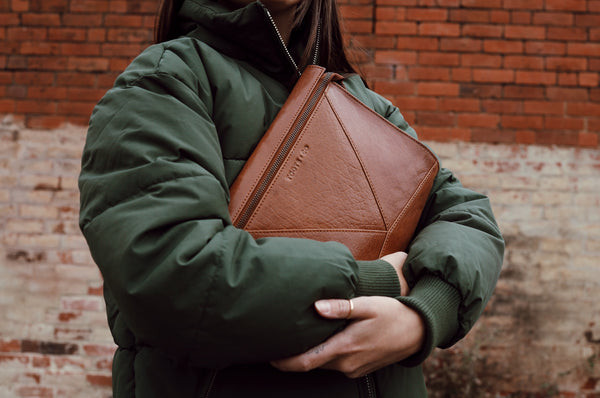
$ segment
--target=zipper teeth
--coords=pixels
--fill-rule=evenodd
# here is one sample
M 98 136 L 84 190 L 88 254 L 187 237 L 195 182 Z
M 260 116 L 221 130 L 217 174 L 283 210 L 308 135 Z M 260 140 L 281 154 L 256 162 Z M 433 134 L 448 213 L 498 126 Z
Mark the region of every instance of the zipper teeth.
M 204 395 L 203 396 L 204 398 L 208 398 L 211 392 L 218 372 L 217 370 L 214 370 L 212 373 L 207 390 L 206 390 Z
M 317 33 L 315 51 L 313 57 L 313 65 L 317 65 L 318 58 L 319 54 L 319 50 L 321 31 L 321 23 L 319 22 L 317 26 Z
M 279 30 L 276 25 L 274 20 L 271 14 L 267 8 L 263 6 L 263 8 L 265 11 L 280 41 L 289 60 L 290 60 L 299 76 L 301 73 L 296 63 L 290 53 L 283 39 Z
M 367 398 L 376 398 L 376 394 L 372 384 L 372 378 L 371 374 L 368 374 L 361 379 L 364 380 L 364 384 L 366 385 L 367 393 Z
M 285 140 L 283 145 L 277 154 L 274 161 L 265 174 L 242 213 L 236 224 L 237 228 L 244 228 L 249 219 L 258 205 L 264 193 L 276 174 L 288 154 L 300 131 L 304 126 L 323 91 L 333 76 L 333 73 L 327 73 L 322 79 L 309 100 L 307 105 L 304 110 L 295 122 L 293 129 Z

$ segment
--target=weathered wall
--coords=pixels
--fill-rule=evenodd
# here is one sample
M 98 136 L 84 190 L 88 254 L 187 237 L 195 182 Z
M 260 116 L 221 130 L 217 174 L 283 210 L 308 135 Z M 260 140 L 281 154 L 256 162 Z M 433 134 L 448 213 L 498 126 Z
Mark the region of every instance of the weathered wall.
M 433 397 L 550 397 L 554 396 L 600 398 L 600 186 L 598 176 L 600 169 L 600 150 L 533 146 L 430 142 L 448 167 L 455 171 L 465 185 L 490 195 L 500 225 L 508 243 L 506 261 L 495 296 L 472 334 L 451 351 L 438 351 L 426 366 Z M 76 180 L 85 131 L 81 126 L 42 131 L 19 128 L 5 121 L 0 131 L 0 397 L 106 397 L 110 395 L 110 365 L 113 348 L 107 329 L 101 294 L 101 278 L 89 255 L 77 227 L 78 198 Z
M 600 264 L 600 155 L 599 151 L 600 121 L 600 0 L 340 0 L 349 34 L 345 37 L 357 62 L 372 87 L 394 101 L 410 121 L 469 187 L 489 193 L 508 244 L 504 269 L 496 294 L 472 334 L 452 350 L 436 353 L 426 367 L 433 397 L 600 397 Z M 101 279 L 78 232 L 76 179 L 84 136 L 84 127 L 60 127 L 66 122 L 84 126 L 94 105 L 124 67 L 150 42 L 157 0 L 0 0 L 0 115 L 12 114 L 0 123 L 0 397 L 109 397 L 110 361 L 114 348 L 106 328 L 101 292 Z

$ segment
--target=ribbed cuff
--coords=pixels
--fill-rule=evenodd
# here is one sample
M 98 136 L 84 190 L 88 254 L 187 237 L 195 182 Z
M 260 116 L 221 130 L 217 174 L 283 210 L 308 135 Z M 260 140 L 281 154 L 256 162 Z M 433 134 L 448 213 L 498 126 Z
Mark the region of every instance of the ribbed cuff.
M 379 296 L 396 297 L 401 294 L 400 285 L 398 275 L 395 270 L 387 261 L 381 260 L 375 260 L 371 261 L 358 261 L 359 268 L 358 277 L 358 284 L 356 296 Z
M 453 339 L 458 329 L 458 310 L 461 298 L 458 290 L 438 277 L 431 275 L 427 275 L 419 280 L 419 281 L 412 289 L 409 296 L 398 297 L 399 301 L 415 310 L 421 315 L 426 325 L 426 338 L 421 350 L 415 354 L 400 363 L 404 366 L 414 366 L 418 365 L 424 361 L 435 347 L 442 346 Z

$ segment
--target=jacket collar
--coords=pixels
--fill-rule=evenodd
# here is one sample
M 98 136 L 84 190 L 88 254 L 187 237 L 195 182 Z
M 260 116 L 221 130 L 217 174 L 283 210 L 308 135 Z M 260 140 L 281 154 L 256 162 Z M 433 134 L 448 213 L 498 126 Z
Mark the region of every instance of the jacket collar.
M 298 76 L 296 69 L 286 53 L 284 44 L 278 37 L 274 23 L 270 19 L 264 5 L 258 1 L 239 9 L 232 10 L 213 0 L 185 0 L 179 13 L 181 28 L 190 36 L 199 39 L 223 54 L 248 63 L 287 86 L 293 83 Z M 303 47 L 297 43 L 291 43 L 289 47 L 294 58 L 298 60 L 298 55 Z

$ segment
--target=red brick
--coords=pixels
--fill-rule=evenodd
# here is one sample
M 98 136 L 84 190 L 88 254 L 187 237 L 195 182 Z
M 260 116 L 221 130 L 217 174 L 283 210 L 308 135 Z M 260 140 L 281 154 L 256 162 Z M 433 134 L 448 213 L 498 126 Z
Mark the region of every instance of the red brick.
M 547 34 L 547 40 L 566 41 L 587 41 L 587 32 L 585 28 L 573 27 L 548 27 Z
M 523 44 L 521 41 L 499 40 L 484 40 L 484 51 L 492 53 L 500 53 L 504 54 L 511 53 L 523 53 Z
M 440 41 L 440 49 L 443 51 L 471 52 L 481 52 L 482 46 L 482 42 L 480 39 L 462 38 L 442 38 Z
M 544 127 L 547 129 L 573 130 L 577 131 L 584 129 L 584 119 L 578 118 L 557 117 L 549 116 L 545 116 Z
M 60 53 L 64 55 L 88 56 L 100 55 L 100 47 L 98 44 L 82 43 L 61 43 L 60 48 Z
M 508 39 L 526 39 L 530 40 L 535 39 L 545 39 L 545 27 L 527 26 L 505 26 L 505 37 Z
M 457 96 L 459 92 L 459 85 L 452 83 L 444 83 L 440 82 L 432 83 L 426 82 L 422 82 L 417 84 L 417 91 L 419 95 L 440 96 Z
M 112 385 L 112 379 L 110 375 L 96 375 L 88 374 L 87 376 L 86 374 L 86 379 L 91 385 L 105 387 L 111 387 Z
M 461 6 L 469 8 L 501 8 L 502 6 L 502 1 L 500 0 L 461 0 L 460 3 Z
M 90 87 L 94 86 L 96 82 L 96 77 L 92 74 L 87 73 L 67 72 L 62 73 L 56 73 L 56 84 L 58 85 L 71 87 L 75 86 L 80 87 Z
M 543 117 L 539 116 L 531 116 L 509 115 L 503 115 L 501 118 L 501 123 L 504 128 L 523 129 L 531 129 L 538 130 L 542 129 L 544 125 L 543 121 L 544 121 Z
M 504 31 L 504 27 L 499 25 L 475 24 L 471 24 L 463 26 L 462 31 L 462 37 L 477 37 L 486 38 L 484 37 L 498 38 L 502 36 Z
M 597 133 L 579 132 L 578 137 L 578 145 L 582 147 L 597 147 L 599 143 L 599 136 Z
M 101 26 L 103 23 L 103 19 L 98 17 L 98 15 L 90 14 L 62 14 L 62 22 L 63 26 L 67 26 L 84 27 L 88 28 Z
M 95 72 L 99 72 L 108 70 L 109 60 L 105 58 L 83 57 L 70 57 L 68 60 L 68 65 L 65 69 L 78 71 Z
M 419 138 L 423 140 L 448 141 L 460 140 L 461 141 L 470 141 L 471 134 L 469 129 L 450 127 L 442 127 L 424 126 L 419 128 Z
M 65 57 L 54 56 L 48 57 L 39 56 L 37 57 L 30 57 L 28 60 L 28 70 L 42 70 L 46 71 L 50 70 L 61 71 L 67 69 L 67 58 Z
M 456 66 L 460 64 L 459 59 L 459 54 L 455 53 L 426 52 L 420 52 L 418 55 L 418 63 L 421 65 L 451 66 Z
M 11 10 L 17 12 L 28 11 L 29 9 L 29 1 L 27 0 L 10 0 L 11 2 Z
M 61 22 L 59 14 L 49 14 L 51 13 L 37 14 L 30 13 L 22 15 L 22 21 L 23 25 L 36 26 L 60 26 Z
M 105 13 L 109 11 L 109 2 L 105 0 L 70 0 L 70 11 L 76 13 Z
M 569 88 L 547 87 L 546 92 L 547 98 L 551 100 L 577 101 L 588 101 L 588 91 L 583 88 Z
M 579 76 L 579 85 L 585 87 L 597 87 L 599 83 L 599 78 L 600 74 L 598 73 L 580 73 Z
M 389 81 L 379 81 L 375 83 L 374 90 L 383 95 L 408 95 L 415 94 L 416 84 L 411 82 Z
M 563 73 L 558 73 L 558 84 L 561 86 L 577 86 L 578 84 L 578 74 L 575 72 L 568 73 L 566 72 L 561 72 Z
M 383 51 L 379 50 L 375 52 L 375 62 L 381 64 L 393 64 L 412 65 L 416 64 L 417 53 L 413 51 Z
M 20 340 L 2 338 L 4 339 L 0 339 L 0 352 L 4 353 L 11 352 L 20 352 L 21 350 L 21 344 Z
M 479 84 L 461 84 L 460 91 L 460 96 L 463 97 L 490 98 L 498 98 L 502 97 L 502 85 L 495 85 L 487 83 Z
M 47 39 L 47 28 L 25 27 L 10 27 L 6 29 L 6 39 L 10 41 L 30 41 L 34 40 L 39 41 L 43 41 Z
M 525 1 L 519 0 L 504 0 L 503 5 L 503 9 L 519 9 L 538 10 L 543 9 L 544 4 L 544 0 L 529 0 Z
M 555 85 L 557 81 L 557 74 L 553 72 L 545 72 L 523 71 L 517 71 L 516 73 L 515 80 L 517 84 L 523 84 L 546 85 Z
M 149 43 L 152 39 L 152 32 L 142 30 L 138 29 L 109 29 L 107 39 L 111 42 L 140 43 Z
M 536 101 L 524 101 L 523 106 L 523 114 L 531 114 L 554 115 L 564 115 L 564 102 Z
M 576 102 L 567 103 L 567 114 L 575 116 L 587 116 L 598 117 L 600 114 L 600 103 Z
M 491 10 L 490 13 L 490 21 L 491 23 L 500 24 L 509 24 L 510 22 L 510 13 L 509 11 L 501 10 Z
M 29 87 L 27 97 L 31 99 L 61 100 L 67 97 L 67 87 L 34 87 Z
M 587 59 L 583 58 L 567 57 L 548 57 L 546 60 L 546 65 L 547 69 L 551 70 L 568 71 L 576 71 L 587 70 L 588 62 L 587 64 Z
M 566 131 L 554 130 L 546 130 L 542 131 L 536 131 L 536 144 L 543 145 L 559 145 L 576 146 L 578 142 L 578 135 L 571 132 Z
M 68 6 L 69 0 L 30 0 L 30 11 L 39 12 L 63 12 L 67 10 Z
M 469 114 L 467 113 L 462 113 L 457 116 L 457 126 L 462 127 L 497 127 L 501 118 L 497 115 L 489 114 L 473 113 Z
M 525 52 L 531 54 L 556 55 L 561 55 L 566 54 L 566 48 L 567 48 L 565 43 L 549 42 L 527 42 L 525 45 Z
M 449 16 L 449 20 L 453 22 L 467 22 L 474 23 L 472 22 L 486 23 L 490 21 L 490 16 L 489 11 L 480 10 L 462 9 L 451 9 Z
M 16 106 L 16 101 L 12 99 L 4 99 L 0 98 L 0 113 L 3 114 L 11 114 L 15 112 Z
M 535 144 L 536 137 L 536 133 L 532 131 L 528 130 L 521 130 L 515 132 L 515 142 L 519 144 Z
M 473 81 L 477 82 L 492 83 L 510 83 L 514 82 L 515 78 L 515 72 L 511 70 L 497 69 L 473 69 Z
M 537 25 L 560 26 L 572 26 L 574 21 L 574 16 L 572 13 L 546 12 L 536 12 L 533 16 L 533 24 Z M 526 1 L 522 3 L 527 3 Z
M 397 22 L 377 21 L 375 24 L 375 33 L 383 35 L 401 35 L 399 36 L 415 35 L 417 32 L 417 24 L 413 22 Z
M 504 59 L 504 67 L 508 69 L 527 69 L 540 70 L 544 69 L 545 61 L 543 57 L 527 56 L 506 56 Z
M 546 0 L 546 9 L 548 10 L 571 11 L 569 12 L 578 11 L 587 11 L 586 4 L 586 0 Z
M 407 50 L 430 51 L 435 51 L 439 50 L 439 38 L 435 38 L 411 37 L 399 37 L 397 43 L 396 48 L 400 50 Z
M 480 54 L 461 54 L 461 60 L 460 64 L 463 66 L 487 67 L 494 68 L 499 68 L 502 64 L 502 56 L 498 55 Z
M 84 344 L 82 348 L 87 355 L 92 356 L 112 356 L 116 350 L 116 346 L 112 345 L 92 344 Z
M 142 51 L 144 46 L 137 44 L 116 44 L 109 43 L 101 45 L 101 49 L 102 55 L 110 57 L 116 57 L 121 56 L 134 57 L 138 55 Z
M 424 80 L 446 81 L 450 80 L 450 72 L 448 68 L 432 67 L 413 67 L 409 69 L 408 76 L 411 81 Z
M 343 18 L 348 19 L 361 19 L 366 17 L 368 18 L 372 17 L 373 11 L 373 7 L 369 5 L 340 5 L 339 9 L 341 14 Z M 134 26 L 139 29 L 139 26 L 141 26 L 141 20 L 138 25 Z
M 567 51 L 569 55 L 575 55 L 596 57 L 600 56 L 600 43 L 567 43 Z
M 32 114 L 53 114 L 56 110 L 56 104 L 47 102 L 46 101 L 18 100 L 16 103 L 16 107 L 15 111 L 19 113 Z
M 375 21 L 401 21 L 405 19 L 405 8 L 400 8 L 380 6 L 381 7 L 376 7 L 375 12 Z
M 48 28 L 48 39 L 52 41 L 74 41 L 78 42 L 85 41 L 87 36 L 87 30 L 80 28 Z
M 105 42 L 106 40 L 107 33 L 107 29 L 101 28 L 91 28 L 87 30 L 87 40 L 91 42 Z
M 429 36 L 449 36 L 456 37 L 460 35 L 460 25 L 452 23 L 442 23 L 427 22 L 421 23 L 418 27 L 418 31 L 420 35 Z
M 518 85 L 514 86 L 508 85 L 504 87 L 504 97 L 511 99 L 519 98 L 524 99 L 541 99 L 545 98 L 545 92 L 543 87 L 526 86 Z
M 471 130 L 471 141 L 477 142 L 500 143 L 511 143 L 515 140 L 514 136 L 514 132 L 495 128 L 491 129 L 490 128 L 486 129 L 479 128 Z
M 467 112 L 476 112 L 480 111 L 480 100 L 476 99 L 468 98 L 441 98 L 439 101 L 439 109 L 442 111 Z
M 489 113 L 504 114 L 517 114 L 522 112 L 522 101 L 500 100 L 485 100 L 482 104 L 482 108 L 485 112 Z
M 575 26 L 583 26 L 596 27 L 600 26 L 600 14 L 591 14 L 587 13 L 589 14 L 579 14 L 575 15 Z
M 511 25 L 529 25 L 531 24 L 532 17 L 532 13 L 528 11 L 512 11 L 511 14 Z M 517 29 L 521 27 L 517 26 Z
M 346 20 L 344 25 L 347 32 L 352 33 L 371 33 L 373 29 L 373 22 L 370 20 Z
M 469 68 L 452 68 L 451 72 L 452 80 L 456 81 L 457 82 L 471 82 L 473 79 L 473 74 L 471 69 Z
M 91 102 L 73 102 L 64 102 L 58 103 L 56 112 L 60 115 L 73 115 L 84 116 L 88 119 L 91 114 L 93 109 L 97 101 Z
M 50 358 L 46 356 L 36 356 L 32 357 L 32 366 L 35 368 L 46 368 L 50 367 Z
M 47 72 L 14 72 L 14 82 L 18 84 L 26 85 L 45 86 L 53 84 L 54 80 L 54 74 Z
M 109 27 L 117 27 L 121 28 L 124 27 L 139 28 L 142 23 L 142 17 L 138 15 L 122 15 L 108 14 L 105 18 L 104 26 Z
M 406 20 L 412 20 L 421 22 L 426 21 L 446 21 L 448 17 L 448 10 L 441 8 L 410 8 L 406 10 Z
M 455 119 L 454 115 L 450 113 L 430 112 L 417 112 L 416 117 L 415 124 L 421 126 L 455 126 Z

